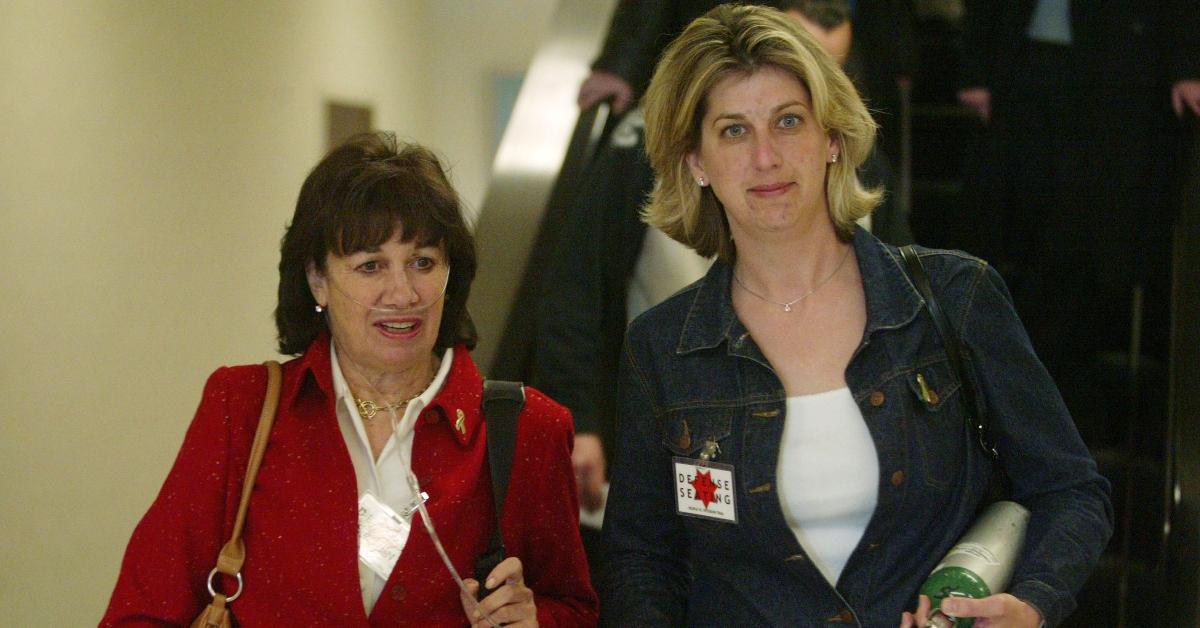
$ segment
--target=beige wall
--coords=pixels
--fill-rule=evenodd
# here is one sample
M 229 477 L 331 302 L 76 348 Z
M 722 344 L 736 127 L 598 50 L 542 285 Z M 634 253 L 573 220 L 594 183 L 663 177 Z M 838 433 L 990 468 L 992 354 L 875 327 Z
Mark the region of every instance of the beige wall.
M 428 58 L 431 79 L 426 97 L 447 115 L 432 115 L 430 129 L 443 154 L 452 156 L 452 172 L 459 190 L 470 209 L 477 210 L 483 199 L 492 165 L 494 133 L 492 109 L 495 103 L 491 93 L 494 79 L 497 75 L 524 71 L 531 60 L 538 44 L 549 28 L 557 0 L 491 0 L 487 1 L 455 0 L 429 0 L 425 3 L 429 27 Z
M 445 157 L 468 204 L 476 208 L 484 193 L 491 156 L 491 75 L 524 68 L 549 21 L 553 0 L 474 2 L 463 0 L 197 2 L 0 0 L 0 376 L 0 608 L 24 625 L 82 626 L 97 621 L 112 586 L 128 534 L 156 492 L 173 458 L 208 373 L 218 365 L 260 361 L 274 356 L 271 317 L 278 243 L 300 183 L 324 149 L 324 102 L 334 99 L 373 106 L 376 125 L 432 146 Z

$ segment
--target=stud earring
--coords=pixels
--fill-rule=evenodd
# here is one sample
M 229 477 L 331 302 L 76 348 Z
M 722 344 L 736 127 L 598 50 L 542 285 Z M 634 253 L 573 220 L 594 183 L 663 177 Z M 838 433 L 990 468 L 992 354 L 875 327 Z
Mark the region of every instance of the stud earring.
M 323 313 L 324 309 L 325 309 L 322 305 L 318 304 L 314 308 L 316 313 Z
M 831 163 L 837 163 L 838 159 L 838 154 L 834 152 L 831 156 Z
M 697 182 L 700 187 L 705 187 L 707 186 L 707 182 L 705 178 L 703 177 L 699 177 L 701 178 L 698 178 Z

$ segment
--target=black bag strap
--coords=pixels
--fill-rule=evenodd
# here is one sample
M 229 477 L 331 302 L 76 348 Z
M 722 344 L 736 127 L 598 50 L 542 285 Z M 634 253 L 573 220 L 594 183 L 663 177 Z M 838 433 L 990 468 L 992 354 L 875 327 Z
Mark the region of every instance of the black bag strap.
M 993 462 L 998 462 L 999 456 L 992 439 L 986 412 L 977 402 L 973 381 L 969 376 L 963 360 L 963 355 L 966 351 L 960 338 L 934 296 L 929 280 L 919 256 L 911 244 L 900 248 L 900 253 L 906 264 L 911 279 L 922 297 L 934 323 L 944 342 L 947 355 L 960 383 L 968 428 L 975 434 L 980 445 Z
M 476 561 L 476 577 L 480 583 L 481 591 L 479 597 L 484 598 L 487 592 L 483 590 L 484 577 L 506 556 L 501 531 L 500 520 L 509 482 L 515 449 L 518 416 L 524 405 L 525 393 L 523 383 L 498 380 L 484 380 L 481 408 L 486 426 L 487 457 L 492 481 L 492 493 L 495 506 L 496 523 L 486 551 Z

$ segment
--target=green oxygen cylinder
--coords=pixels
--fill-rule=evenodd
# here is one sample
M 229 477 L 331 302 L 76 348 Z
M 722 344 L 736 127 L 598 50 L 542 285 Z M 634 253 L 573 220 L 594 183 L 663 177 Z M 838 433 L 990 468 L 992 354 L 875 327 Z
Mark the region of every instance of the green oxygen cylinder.
M 961 597 L 982 598 L 1006 590 L 1024 543 L 1026 529 L 1030 514 L 1026 508 L 1013 501 L 997 501 L 988 506 L 968 530 L 935 568 L 919 591 L 930 598 L 931 606 L 926 628 L 972 628 L 974 618 L 956 618 L 940 612 L 940 602 L 947 597 Z

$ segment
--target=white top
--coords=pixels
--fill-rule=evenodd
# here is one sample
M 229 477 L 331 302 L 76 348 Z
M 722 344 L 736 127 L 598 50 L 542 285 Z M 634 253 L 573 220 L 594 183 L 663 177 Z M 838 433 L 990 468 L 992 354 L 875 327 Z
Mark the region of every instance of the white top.
M 777 464 L 777 489 L 785 519 L 805 552 L 831 585 L 835 585 L 850 555 L 859 542 L 876 506 L 879 481 L 879 464 L 874 444 L 862 415 L 849 389 L 844 387 L 826 392 L 788 398 L 779 460 Z
M 336 349 L 331 343 L 331 365 L 338 423 L 354 467 L 359 498 L 368 492 L 397 512 L 401 511 L 412 503 L 413 495 L 406 478 L 411 469 L 411 455 L 413 443 L 413 429 L 420 412 L 431 402 L 446 380 L 453 358 L 453 350 L 447 347 L 436 376 L 424 392 L 409 403 L 377 460 L 373 460 L 371 447 L 363 424 L 359 417 L 352 394 L 345 380 L 337 358 Z M 370 614 L 387 581 L 360 560 L 358 564 L 361 590 L 366 614 Z M 391 421 L 390 412 L 377 413 L 375 420 Z
M 629 320 L 704 276 L 711 265 L 712 260 L 701 257 L 693 250 L 667 236 L 656 227 L 647 227 L 645 238 L 627 289 L 627 313 Z

